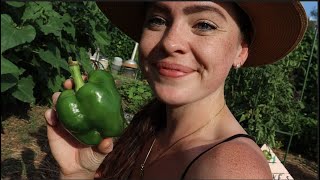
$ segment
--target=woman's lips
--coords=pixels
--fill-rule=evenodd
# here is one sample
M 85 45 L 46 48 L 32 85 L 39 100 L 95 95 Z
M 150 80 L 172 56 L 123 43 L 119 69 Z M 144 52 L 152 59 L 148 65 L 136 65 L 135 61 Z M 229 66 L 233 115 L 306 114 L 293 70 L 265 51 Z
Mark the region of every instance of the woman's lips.
M 160 63 L 156 63 L 156 66 L 160 75 L 168 77 L 176 78 L 184 76 L 191 73 L 195 71 L 193 69 L 186 66 L 172 63 L 162 62 L 158 62 Z

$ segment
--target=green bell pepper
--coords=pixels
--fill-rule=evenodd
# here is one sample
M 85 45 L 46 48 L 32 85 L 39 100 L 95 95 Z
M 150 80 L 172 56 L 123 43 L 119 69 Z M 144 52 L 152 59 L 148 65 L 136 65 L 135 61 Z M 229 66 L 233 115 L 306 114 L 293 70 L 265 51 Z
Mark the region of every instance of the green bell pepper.
M 88 75 L 88 81 L 86 84 L 82 78 L 79 65 L 77 61 L 73 61 L 69 58 L 69 66 L 71 74 L 74 80 L 75 90 L 66 90 L 61 93 L 56 104 L 56 111 L 59 119 L 64 128 L 79 141 L 87 145 L 96 145 L 100 143 L 103 138 L 110 137 L 116 137 L 122 134 L 124 127 L 124 121 L 120 95 L 117 90 L 113 77 L 109 72 L 102 70 L 93 70 Z

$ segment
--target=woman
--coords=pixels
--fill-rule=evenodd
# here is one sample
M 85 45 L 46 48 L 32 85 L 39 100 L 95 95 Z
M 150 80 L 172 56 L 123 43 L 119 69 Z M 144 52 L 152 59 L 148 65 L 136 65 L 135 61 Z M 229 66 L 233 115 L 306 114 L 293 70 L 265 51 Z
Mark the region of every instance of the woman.
M 192 2 L 188 2 L 123 3 L 119 2 L 99 3 L 101 9 L 112 22 L 134 39 L 140 42 L 140 65 L 149 83 L 156 95 L 157 99 L 151 102 L 136 115 L 122 136 L 115 142 L 110 138 L 106 139 L 97 146 L 92 148 L 81 145 L 70 136 L 59 124 L 54 110 L 50 109 L 45 114 L 48 124 L 48 137 L 51 150 L 61 169 L 61 178 L 88 179 L 98 177 L 118 179 L 273 179 L 267 162 L 258 146 L 239 124 L 225 104 L 224 89 L 225 80 L 232 67 L 239 68 L 243 66 L 255 66 L 275 62 L 291 52 L 301 40 L 306 29 L 307 21 L 305 13 L 299 2 L 275 3 L 239 3 Z M 72 82 L 68 79 L 65 83 L 66 88 L 72 88 Z M 54 103 L 60 93 L 55 93 L 53 97 Z

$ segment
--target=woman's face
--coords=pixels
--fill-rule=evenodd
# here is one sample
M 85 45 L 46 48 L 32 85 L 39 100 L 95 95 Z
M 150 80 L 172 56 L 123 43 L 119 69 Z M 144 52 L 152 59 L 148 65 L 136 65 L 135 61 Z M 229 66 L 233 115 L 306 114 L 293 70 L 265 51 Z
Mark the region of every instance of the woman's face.
M 198 2 L 190 2 L 157 2 L 150 6 L 147 12 L 145 23 L 140 44 L 140 52 L 141 66 L 151 86 L 160 100 L 172 105 L 180 105 L 193 102 L 223 90 L 225 80 L 231 67 L 239 63 L 243 64 L 247 56 L 247 46 L 242 40 L 240 31 L 234 19 L 234 11 L 232 5 L 228 3 Z

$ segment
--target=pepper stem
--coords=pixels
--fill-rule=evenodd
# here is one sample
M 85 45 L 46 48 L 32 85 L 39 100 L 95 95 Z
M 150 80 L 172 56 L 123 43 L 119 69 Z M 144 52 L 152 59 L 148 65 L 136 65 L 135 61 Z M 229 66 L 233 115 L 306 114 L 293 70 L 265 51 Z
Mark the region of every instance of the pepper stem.
M 80 67 L 78 61 L 73 61 L 71 57 L 69 57 L 68 63 L 72 78 L 73 78 L 75 86 L 75 91 L 78 91 L 84 84 L 84 80 L 83 82 L 82 76 L 80 72 Z

